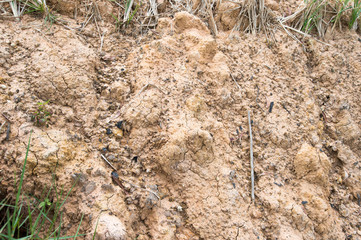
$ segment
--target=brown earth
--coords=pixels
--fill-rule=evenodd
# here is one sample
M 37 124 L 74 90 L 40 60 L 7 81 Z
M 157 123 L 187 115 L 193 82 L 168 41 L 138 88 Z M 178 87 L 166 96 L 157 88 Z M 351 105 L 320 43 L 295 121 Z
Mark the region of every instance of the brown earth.
M 51 173 L 55 173 L 58 186 L 70 189 L 75 179 L 80 179 L 64 207 L 64 234 L 74 233 L 83 213 L 85 217 L 80 232 L 88 234 L 86 239 L 91 239 L 98 219 L 97 239 L 361 239 L 361 104 L 361 39 L 358 33 L 347 30 L 336 32 L 321 43 L 313 39 L 306 39 L 303 46 L 291 38 L 281 30 L 277 30 L 271 43 L 263 34 L 254 35 L 235 32 L 230 35 L 232 16 L 215 16 L 219 32 L 216 39 L 202 20 L 186 12 L 179 12 L 171 16 L 158 19 L 158 27 L 135 37 L 114 32 L 110 21 L 102 25 L 106 36 L 101 50 L 95 24 L 91 24 L 80 34 L 57 23 L 49 29 L 44 28 L 42 20 L 27 15 L 19 22 L 0 17 L 0 123 L 10 119 L 10 134 L 7 139 L 7 124 L 0 132 L 1 195 L 14 193 L 14 173 L 20 174 L 31 129 L 33 130 L 24 187 L 28 194 L 39 195 L 44 187 L 51 184 Z M 247 111 L 251 111 L 255 164 L 255 203 L 251 202 L 250 161 L 250 148 Z M 47 101 L 51 116 L 47 126 L 35 126 L 31 118 L 39 102 Z M 112 169 L 102 160 L 101 153 L 116 167 L 128 193 L 111 181 Z M 294 10 L 294 4 L 274 2 L 276 11 Z M 62 13 L 71 26 L 76 26 L 78 22 L 66 16 L 73 14 L 64 6 Z

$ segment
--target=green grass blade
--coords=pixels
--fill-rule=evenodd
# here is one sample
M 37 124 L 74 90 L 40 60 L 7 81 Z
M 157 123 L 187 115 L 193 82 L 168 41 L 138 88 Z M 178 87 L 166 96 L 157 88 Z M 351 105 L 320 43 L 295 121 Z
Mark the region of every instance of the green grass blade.
M 50 238 L 47 240 L 57 240 L 70 239 L 71 238 L 84 236 L 87 234 L 78 234 L 80 235 L 68 236 L 56 238 Z
M 76 181 L 74 183 L 71 188 L 68 192 L 65 198 L 59 208 L 60 209 L 64 204 L 70 193 L 77 183 L 79 179 L 79 176 Z
M 98 225 L 100 218 L 100 214 L 99 214 L 95 228 L 92 239 L 93 240 L 95 239 L 95 237 Z
M 63 213 L 61 213 L 60 218 L 59 226 L 56 228 L 52 234 L 47 237 L 49 238 L 53 236 L 53 235 L 57 233 L 57 238 L 56 238 L 57 240 L 60 236 L 62 223 L 62 219 Z
M 8 215 L 8 211 L 7 209 L 7 213 L 5 217 L 7 218 L 7 222 L 4 224 L 0 230 L 0 232 L 3 232 L 5 228 L 8 228 L 11 226 L 11 220 L 12 218 Z M 10 233 L 9 228 L 8 230 L 8 234 Z
M 27 149 L 25 158 L 24 162 L 20 179 L 20 182 L 18 187 L 18 191 L 16 196 L 15 207 L 14 212 L 16 213 L 18 209 L 18 207 L 21 191 L 24 178 L 25 173 L 25 169 L 27 161 L 28 155 L 29 152 L 31 139 L 32 131 L 30 133 Z M 16 214 L 14 214 L 13 217 L 13 225 L 15 222 Z M 14 230 L 14 225 L 13 228 Z
M 7 233 L 9 238 L 7 239 L 12 239 L 13 235 L 14 234 L 10 231 L 12 230 L 11 225 L 12 225 L 11 220 L 9 209 L 8 208 L 6 213 L 8 220 L 9 218 L 8 222 L 10 223 L 6 224 L 7 228 Z
M 84 215 L 83 213 L 79 224 L 75 235 L 74 238 L 74 240 L 76 240 L 76 238 L 78 235 L 79 230 L 84 216 Z

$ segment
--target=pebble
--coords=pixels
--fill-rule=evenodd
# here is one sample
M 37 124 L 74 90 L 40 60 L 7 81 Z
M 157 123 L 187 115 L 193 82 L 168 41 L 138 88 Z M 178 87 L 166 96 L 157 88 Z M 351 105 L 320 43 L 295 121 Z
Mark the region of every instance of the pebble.
M 123 121 L 120 121 L 116 123 L 116 127 L 120 129 L 122 129 Z
M 350 213 L 347 207 L 343 204 L 342 203 L 339 207 L 339 211 L 341 215 L 341 216 L 345 217 L 345 218 L 349 216 Z
M 123 136 L 123 130 L 118 129 L 114 129 L 114 134 L 116 138 L 122 138 Z
M 8 87 L 6 85 L 2 84 L 0 84 L 0 88 L 2 89 L 6 89 Z
M 109 128 L 106 129 L 106 134 L 108 135 L 112 134 L 112 130 Z
M 95 239 L 104 240 L 102 239 L 113 240 L 123 240 L 128 239 L 129 236 L 127 236 L 126 231 L 127 233 L 124 223 L 117 217 L 113 215 L 104 214 L 99 217 L 98 225 L 97 226 L 95 222 L 93 227 L 95 231 L 95 227 L 96 229 Z M 93 221 L 96 222 L 98 221 Z
M 95 182 L 89 182 L 85 187 L 85 188 L 84 190 L 86 195 L 88 195 L 92 193 L 96 188 L 96 186 Z
M 98 169 L 94 172 L 94 176 L 97 176 L 95 177 L 100 176 L 101 176 L 105 177 L 106 175 L 106 174 L 103 170 L 99 169 Z
M 112 184 L 104 184 L 100 187 L 105 191 L 110 192 L 114 192 L 114 188 Z

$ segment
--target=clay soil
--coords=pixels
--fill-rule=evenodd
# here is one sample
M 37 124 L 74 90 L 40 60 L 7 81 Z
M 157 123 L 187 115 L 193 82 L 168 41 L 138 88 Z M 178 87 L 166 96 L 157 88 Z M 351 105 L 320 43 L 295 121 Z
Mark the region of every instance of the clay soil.
M 0 196 L 13 195 L 15 175 L 20 176 L 28 141 L 32 130 L 29 158 L 26 168 L 24 187 L 25 194 L 39 196 L 44 188 L 51 185 L 54 175 L 57 185 L 69 189 L 79 179 L 64 206 L 63 235 L 73 235 L 83 214 L 84 219 L 79 232 L 87 234 L 85 239 L 91 239 L 98 221 L 96 239 L 283 239 L 361 239 L 361 34 L 346 28 L 337 29 L 320 42 L 313 38 L 302 39 L 302 45 L 276 26 L 272 37 L 263 33 L 254 34 L 231 30 L 235 23 L 231 12 L 214 16 L 219 31 L 216 38 L 204 17 L 182 11 L 166 14 L 158 19 L 156 26 L 141 28 L 137 21 L 119 31 L 115 31 L 114 20 L 109 14 L 117 6 L 107 1 L 98 1 L 103 20 L 98 24 L 104 41 L 100 41 L 96 22 L 91 21 L 80 31 L 86 19 L 86 9 L 79 11 L 75 19 L 71 1 L 53 1 L 52 5 L 66 22 L 53 24 L 50 28 L 41 17 L 27 14 L 19 21 L 0 15 L 0 124 L 7 122 L 0 132 Z M 250 141 L 247 113 L 251 112 L 255 174 L 255 201 L 251 199 Z M 35 124 L 32 117 L 38 108 L 38 102 L 48 101 L 47 108 L 51 115 L 45 124 Z M 291 13 L 297 6 L 296 2 L 270 2 L 268 6 L 281 15 Z M 101 154 L 116 168 L 124 189 L 111 179 L 113 169 L 102 159 Z

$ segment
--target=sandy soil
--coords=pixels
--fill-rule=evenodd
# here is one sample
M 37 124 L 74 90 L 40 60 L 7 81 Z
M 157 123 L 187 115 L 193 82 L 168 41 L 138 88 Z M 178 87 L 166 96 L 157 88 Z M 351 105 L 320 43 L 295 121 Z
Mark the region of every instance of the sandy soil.
M 263 34 L 255 35 L 235 32 L 230 36 L 231 14 L 215 16 L 220 31 L 215 39 L 205 22 L 187 12 L 178 12 L 172 16 L 160 18 L 157 27 L 141 35 L 132 36 L 112 31 L 111 21 L 103 26 L 106 33 L 101 53 L 94 24 L 90 24 L 81 35 L 56 23 L 47 31 L 41 19 L 26 15 L 20 22 L 0 18 L 0 123 L 10 119 L 10 132 L 7 138 L 7 126 L 0 131 L 1 195 L 14 193 L 14 172 L 20 174 L 31 129 L 33 130 L 24 188 L 28 194 L 40 195 L 43 188 L 51 184 L 51 173 L 55 173 L 57 185 L 70 189 L 75 179 L 80 179 L 64 207 L 64 234 L 75 233 L 81 215 L 86 214 L 81 229 L 90 240 L 98 219 L 97 239 L 297 239 L 361 239 L 361 104 L 361 39 L 358 33 L 348 31 L 336 32 L 321 43 L 313 39 L 306 39 L 304 47 L 280 30 L 276 30 L 272 44 Z M 251 111 L 255 164 L 255 203 L 251 202 L 250 161 L 250 148 L 247 110 Z M 39 102 L 48 101 L 48 110 L 52 113 L 47 126 L 35 126 L 31 118 Z M 113 182 L 111 176 L 112 169 L 102 160 L 102 153 L 116 168 L 127 192 Z M 276 1 L 277 11 L 287 14 L 296 7 L 290 2 Z M 78 24 L 64 7 L 62 14 L 74 27 Z

